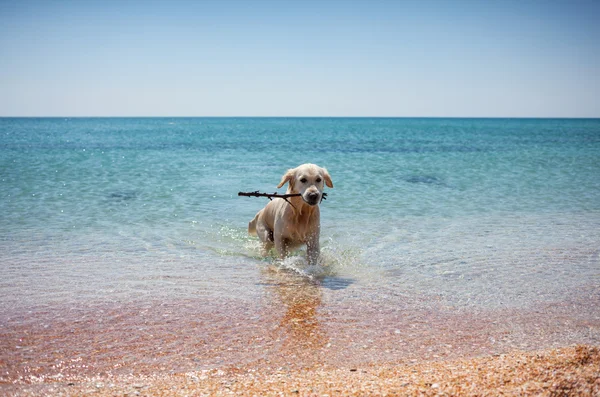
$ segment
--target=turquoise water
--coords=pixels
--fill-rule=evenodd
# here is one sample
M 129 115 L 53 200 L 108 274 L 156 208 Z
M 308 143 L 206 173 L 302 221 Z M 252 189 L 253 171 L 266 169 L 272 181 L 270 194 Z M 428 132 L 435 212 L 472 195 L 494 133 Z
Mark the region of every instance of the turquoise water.
M 272 260 L 259 257 L 257 240 L 246 235 L 247 223 L 265 203 L 265 199 L 237 197 L 237 191 L 274 191 L 284 171 L 308 161 L 327 167 L 335 185 L 322 205 L 322 266 L 314 281 L 335 301 L 358 296 L 365 302 L 388 302 L 389 297 L 431 297 L 457 307 L 526 307 L 541 302 L 554 302 L 583 290 L 598 294 L 600 281 L 600 120 L 305 118 L 89 118 L 53 119 L 0 119 L 0 264 L 3 276 L 0 282 L 1 317 L 5 319 L 36 308 L 132 301 L 182 299 L 197 297 L 236 299 L 250 302 L 265 294 L 264 268 L 272 265 Z M 301 273 L 306 270 L 301 252 L 282 265 Z

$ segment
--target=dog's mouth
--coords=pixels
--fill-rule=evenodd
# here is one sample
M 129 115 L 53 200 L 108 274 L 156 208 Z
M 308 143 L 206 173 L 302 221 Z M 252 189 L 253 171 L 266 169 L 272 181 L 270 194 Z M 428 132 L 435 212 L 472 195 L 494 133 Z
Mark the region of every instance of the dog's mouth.
M 303 200 L 309 205 L 314 206 L 319 204 L 320 202 L 321 195 L 318 193 L 309 193 L 302 196 Z

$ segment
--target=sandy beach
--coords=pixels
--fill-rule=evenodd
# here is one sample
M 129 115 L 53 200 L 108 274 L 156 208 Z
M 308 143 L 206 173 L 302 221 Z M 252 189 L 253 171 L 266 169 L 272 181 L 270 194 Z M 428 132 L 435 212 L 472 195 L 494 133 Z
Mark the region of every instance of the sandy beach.
M 199 371 L 168 375 L 124 376 L 109 376 L 56 381 L 43 381 L 39 383 L 1 386 L 4 394 L 26 396 L 49 395 L 63 396 L 78 395 L 111 396 L 121 395 L 144 396 L 276 395 L 329 396 L 385 396 L 408 395 L 452 396 L 504 395 L 511 396 L 594 396 L 600 395 L 600 351 L 597 347 L 580 345 L 572 347 L 534 352 L 516 352 L 465 360 L 429 362 L 410 365 L 396 365 L 388 364 L 355 368 L 310 368 L 299 370 L 287 370 L 267 371 L 250 367 L 221 370 Z

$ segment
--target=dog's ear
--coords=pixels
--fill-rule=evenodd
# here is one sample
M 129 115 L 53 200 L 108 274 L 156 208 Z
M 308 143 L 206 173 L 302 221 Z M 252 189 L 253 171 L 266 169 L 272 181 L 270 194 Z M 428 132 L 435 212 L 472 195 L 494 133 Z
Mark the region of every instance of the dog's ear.
M 293 184 L 295 172 L 295 169 L 289 169 L 283 176 L 277 188 L 280 188 L 287 183 L 289 183 L 291 189 L 292 187 L 293 189 Z
M 332 188 L 333 188 L 333 185 L 330 174 L 329 173 L 326 168 L 322 168 L 325 182 L 327 187 Z

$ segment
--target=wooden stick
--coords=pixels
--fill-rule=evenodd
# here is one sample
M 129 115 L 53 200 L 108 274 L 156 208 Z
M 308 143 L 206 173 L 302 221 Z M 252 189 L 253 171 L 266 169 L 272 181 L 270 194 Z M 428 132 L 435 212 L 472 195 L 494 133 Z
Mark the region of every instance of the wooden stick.
M 270 201 L 274 198 L 282 198 L 287 201 L 287 198 L 301 196 L 301 194 L 299 193 L 287 194 L 281 194 L 275 193 L 271 194 L 267 193 L 262 193 L 258 191 L 253 191 L 255 192 L 238 192 L 238 196 L 255 197 L 267 197 Z M 327 193 L 323 193 L 322 196 L 322 200 L 326 199 Z
M 262 193 L 258 191 L 253 191 L 255 192 L 238 192 L 238 196 L 255 197 L 268 197 L 271 201 L 273 197 L 274 198 L 283 198 L 285 199 L 290 197 L 301 196 L 301 194 L 300 193 L 292 194 L 280 194 L 276 193 L 270 194 L 266 193 Z

